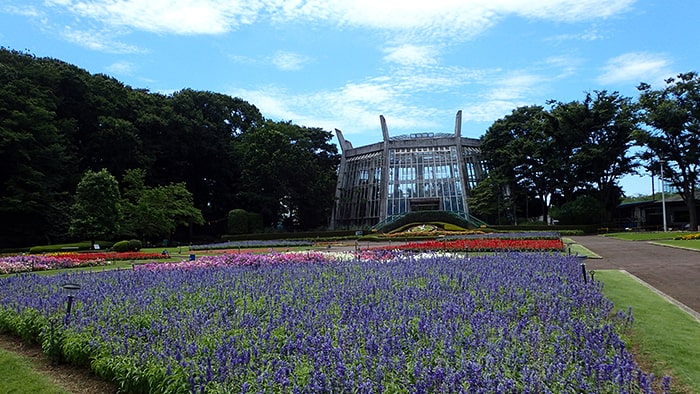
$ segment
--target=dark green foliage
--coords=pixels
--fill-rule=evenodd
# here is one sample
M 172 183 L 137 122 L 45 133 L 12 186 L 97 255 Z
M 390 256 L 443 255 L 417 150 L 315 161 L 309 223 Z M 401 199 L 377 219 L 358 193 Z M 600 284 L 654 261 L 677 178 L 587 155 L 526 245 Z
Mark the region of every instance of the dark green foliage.
M 648 170 L 653 174 L 659 174 L 663 159 L 664 177 L 670 180 L 670 184 L 677 189 L 685 202 L 689 212 L 689 220 L 690 228 L 696 228 L 698 223 L 697 205 L 695 195 L 700 179 L 700 76 L 695 72 L 688 72 L 666 80 L 666 86 L 660 90 L 653 90 L 649 84 L 643 83 L 639 85 L 640 97 L 639 102 L 643 112 L 643 121 L 649 127 L 638 131 L 634 134 L 639 144 L 645 147 L 646 151 L 640 154 L 641 159 L 645 161 Z
M 168 96 L 132 88 L 106 75 L 96 75 L 55 59 L 47 59 L 0 48 L 0 155 L 5 160 L 0 176 L 0 222 L 14 225 L 0 227 L 0 247 L 69 242 L 72 198 L 82 173 L 104 169 L 119 179 L 131 169 L 142 169 L 143 182 L 131 188 L 137 197 L 124 195 L 125 199 L 136 206 L 142 196 L 139 187 L 149 188 L 147 199 L 150 203 L 166 200 L 170 212 L 139 206 L 140 224 L 133 210 L 128 212 L 120 236 L 150 236 L 157 238 L 183 234 L 190 239 L 200 237 L 214 238 L 226 232 L 227 214 L 234 206 L 262 214 L 264 227 L 274 227 L 288 217 L 285 225 L 296 230 L 323 228 L 328 222 L 332 206 L 338 156 L 330 133 L 316 128 L 300 127 L 287 122 L 266 121 L 257 108 L 243 100 L 218 93 L 185 89 Z M 178 203 L 183 198 L 197 210 L 190 210 Z M 178 198 L 168 199 L 172 191 Z M 82 224 L 74 223 L 76 232 Z M 186 189 L 191 196 L 180 194 Z
M 565 103 L 553 101 L 549 109 L 539 106 L 519 107 L 507 116 L 494 122 L 483 138 L 482 150 L 489 164 L 491 182 L 489 191 L 477 190 L 471 199 L 479 211 L 494 215 L 502 213 L 505 202 L 509 211 L 517 211 L 511 218 L 524 216 L 528 218 L 540 216 L 547 218 L 549 208 L 572 201 L 583 192 L 594 197 L 610 211 L 616 206 L 622 192 L 617 182 L 625 175 L 634 173 L 635 163 L 628 153 L 633 141 L 633 132 L 637 129 L 638 118 L 635 108 L 630 99 L 615 92 L 598 91 L 586 94 L 584 100 Z M 539 201 L 542 207 L 535 214 L 530 208 L 530 201 Z
M 129 244 L 130 251 L 140 251 L 142 247 L 142 243 L 140 240 L 132 239 L 128 241 L 128 246 Z
M 248 218 L 248 212 L 242 209 L 233 209 L 228 214 L 228 234 L 244 234 L 249 233 Z
M 243 134 L 238 138 L 235 147 L 241 160 L 242 185 L 238 196 L 241 206 L 248 211 L 259 212 L 262 216 L 265 227 L 276 227 L 281 224 L 286 230 L 313 229 L 326 226 L 330 218 L 337 176 L 336 170 L 340 160 L 336 147 L 331 142 L 332 134 L 318 128 L 311 128 L 294 125 L 289 122 L 274 122 L 268 120 L 260 127 L 254 131 Z
M 228 216 L 227 229 L 227 233 L 232 235 L 239 234 L 248 234 L 262 231 L 264 229 L 262 215 L 258 213 L 248 212 L 242 209 L 235 209 L 228 212 Z
M 111 248 L 116 252 L 132 252 L 139 251 L 142 246 L 142 242 L 138 240 L 133 239 L 131 240 L 125 240 L 117 242 Z
M 201 211 L 194 206 L 193 197 L 184 183 L 171 184 L 164 186 L 149 187 L 145 185 L 145 171 L 141 169 L 127 171 L 124 177 L 124 198 L 122 202 L 125 215 L 123 234 L 155 239 L 169 239 L 178 226 L 190 226 L 194 224 L 203 224 L 204 220 Z
M 575 200 L 564 204 L 560 207 L 551 208 L 551 216 L 555 219 L 559 220 L 559 224 L 563 225 L 574 224 L 580 224 L 580 225 L 601 223 L 603 218 L 604 210 L 603 206 L 596 198 L 589 196 L 580 196 Z
M 121 198 L 117 181 L 105 168 L 98 172 L 87 171 L 78 185 L 72 210 L 72 217 L 70 229 L 72 234 L 93 240 L 99 237 L 108 237 L 118 233 L 121 216 Z

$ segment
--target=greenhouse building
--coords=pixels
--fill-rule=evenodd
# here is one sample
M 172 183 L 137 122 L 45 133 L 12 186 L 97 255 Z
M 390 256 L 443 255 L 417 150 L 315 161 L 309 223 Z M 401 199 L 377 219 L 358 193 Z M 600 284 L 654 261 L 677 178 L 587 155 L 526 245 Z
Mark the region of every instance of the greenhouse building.
M 335 198 L 336 202 L 331 221 L 331 228 L 367 228 L 413 211 L 432 210 L 450 211 L 465 217 L 469 216 L 467 198 L 474 186 L 486 176 L 486 167 L 480 153 L 480 140 L 461 136 L 461 110 L 456 117 L 454 133 L 416 133 L 390 137 L 384 116 L 379 116 L 384 141 L 356 148 L 349 141 L 344 139 L 342 131 L 335 129 L 342 153 Z

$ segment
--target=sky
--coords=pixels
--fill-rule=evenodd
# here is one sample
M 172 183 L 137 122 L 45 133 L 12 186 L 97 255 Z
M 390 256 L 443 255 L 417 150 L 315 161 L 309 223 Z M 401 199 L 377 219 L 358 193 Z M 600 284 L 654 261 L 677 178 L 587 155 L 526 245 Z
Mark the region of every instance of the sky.
M 175 0 L 0 0 L 0 46 L 11 49 L 64 61 L 93 73 L 107 74 L 132 87 L 168 94 L 187 88 L 222 93 L 245 100 L 259 108 L 265 118 L 333 131 L 338 128 L 355 147 L 381 141 L 380 114 L 385 116 L 390 136 L 421 132 L 454 132 L 456 111 L 463 111 L 462 136 L 480 138 L 492 123 L 521 106 L 584 100 L 586 92 L 608 90 L 636 99 L 641 81 L 663 89 L 665 79 L 683 72 L 699 70 L 700 51 L 700 2 L 691 0 Z M 621 185 L 627 195 L 651 194 L 652 180 L 649 174 L 622 179 Z

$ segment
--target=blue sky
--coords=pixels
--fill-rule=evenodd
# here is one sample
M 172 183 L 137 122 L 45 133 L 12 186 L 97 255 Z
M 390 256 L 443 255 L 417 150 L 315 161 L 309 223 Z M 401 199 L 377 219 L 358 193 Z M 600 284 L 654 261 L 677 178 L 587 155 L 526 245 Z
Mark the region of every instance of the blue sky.
M 241 98 L 257 106 L 265 117 L 328 130 L 340 129 L 355 146 L 381 141 L 379 114 L 386 116 L 390 136 L 417 132 L 453 132 L 456 111 L 463 110 L 463 136 L 479 138 L 492 123 L 522 105 L 543 105 L 550 99 L 561 101 L 583 100 L 585 92 L 600 90 L 617 91 L 635 99 L 640 81 L 661 89 L 665 78 L 699 68 L 700 2 L 693 0 L 305 0 L 0 0 L 0 46 L 59 59 L 94 73 L 108 74 L 134 87 L 168 94 L 186 88 L 218 92 Z M 622 185 L 627 195 L 652 192 L 650 176 L 624 178 Z

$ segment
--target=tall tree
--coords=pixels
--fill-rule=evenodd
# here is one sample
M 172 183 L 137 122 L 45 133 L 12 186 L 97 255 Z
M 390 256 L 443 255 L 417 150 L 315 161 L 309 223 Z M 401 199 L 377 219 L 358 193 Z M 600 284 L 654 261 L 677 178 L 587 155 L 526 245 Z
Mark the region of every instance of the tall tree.
M 169 120 L 168 128 L 169 138 L 156 143 L 162 153 L 155 163 L 154 179 L 160 184 L 186 182 L 188 190 L 193 194 L 195 206 L 201 210 L 207 222 L 220 224 L 215 231 L 224 232 L 228 211 L 237 205 L 236 195 L 240 188 L 240 177 L 239 160 L 234 151 L 235 137 L 255 130 L 262 121 L 262 116 L 256 107 L 240 99 L 233 98 L 222 94 L 185 89 L 174 94 L 171 99 L 173 118 Z M 161 173 L 159 168 L 167 169 L 167 173 Z
M 38 61 L 30 56 L 0 49 L 0 155 L 3 161 L 0 177 L 0 223 L 11 224 L 0 227 L 0 245 L 24 245 L 44 242 L 48 243 L 64 239 L 68 232 L 68 208 L 70 201 L 71 174 L 76 170 L 73 165 L 75 158 L 69 148 L 69 141 L 58 126 L 56 111 L 57 98 L 53 90 L 56 74 L 50 64 Z
M 336 147 L 330 143 L 331 134 L 318 128 L 309 128 L 292 124 L 288 122 L 276 122 L 268 120 L 255 131 L 242 134 L 237 140 L 236 147 L 242 163 L 242 187 L 239 197 L 242 207 L 249 211 L 262 214 L 266 226 L 284 222 L 287 227 L 309 229 L 328 225 L 333 202 L 333 194 L 337 176 L 336 172 L 339 159 Z
M 188 191 L 184 183 L 173 183 L 151 187 L 145 186 L 145 172 L 142 168 L 126 171 L 123 181 L 123 199 L 124 223 L 123 234 L 130 235 L 135 235 L 141 238 L 169 239 L 179 226 L 190 226 L 204 223 L 201 211 L 194 206 L 192 194 Z
M 551 197 L 557 190 L 558 182 L 556 176 L 560 164 L 554 160 L 556 143 L 550 132 L 552 125 L 552 116 L 541 106 L 518 107 L 509 115 L 496 121 L 487 131 L 482 140 L 482 150 L 488 162 L 492 179 L 498 182 L 500 190 L 509 190 L 512 198 L 516 199 L 520 196 L 532 195 L 542 203 L 541 210 L 546 219 Z
M 689 223 L 691 228 L 697 228 L 698 222 L 695 194 L 698 186 L 700 165 L 700 78 L 696 72 L 688 72 L 666 80 L 666 85 L 663 89 L 655 90 L 648 83 L 643 83 L 638 86 L 640 93 L 639 104 L 643 111 L 643 121 L 650 129 L 640 130 L 637 134 L 638 141 L 648 149 L 643 157 L 652 162 L 657 169 L 661 161 L 665 162 L 664 176 L 671 180 L 671 185 L 678 189 L 689 211 Z
M 97 172 L 88 170 L 83 176 L 77 187 L 74 203 L 72 209 L 72 218 L 70 228 L 71 233 L 75 236 L 86 237 L 94 244 L 96 239 L 103 237 L 110 237 L 118 233 L 121 219 L 121 200 L 118 181 L 105 168 Z
M 571 202 L 582 194 L 592 194 L 606 208 L 607 216 L 599 219 L 606 220 L 614 207 L 620 202 L 621 190 L 618 183 L 623 176 L 634 172 L 636 164 L 629 152 L 634 140 L 633 134 L 638 124 L 638 116 L 630 98 L 622 96 L 617 92 L 596 91 L 588 94 L 582 102 L 558 103 L 551 109 L 552 116 L 556 119 L 558 148 L 557 161 L 561 162 L 560 183 L 560 190 L 565 202 Z

